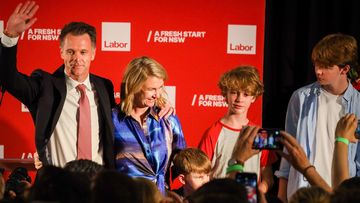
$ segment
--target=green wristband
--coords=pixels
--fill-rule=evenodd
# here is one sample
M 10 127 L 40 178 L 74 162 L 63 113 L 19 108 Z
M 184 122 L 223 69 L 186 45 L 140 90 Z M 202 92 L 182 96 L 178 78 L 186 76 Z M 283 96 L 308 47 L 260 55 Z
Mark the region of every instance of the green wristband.
M 335 141 L 344 143 L 344 144 L 348 145 L 349 144 L 349 140 L 343 137 L 337 137 L 336 136 Z
M 244 168 L 244 166 L 239 164 L 233 164 L 235 165 L 228 166 L 226 170 L 226 173 L 229 173 L 234 171 L 243 172 Z

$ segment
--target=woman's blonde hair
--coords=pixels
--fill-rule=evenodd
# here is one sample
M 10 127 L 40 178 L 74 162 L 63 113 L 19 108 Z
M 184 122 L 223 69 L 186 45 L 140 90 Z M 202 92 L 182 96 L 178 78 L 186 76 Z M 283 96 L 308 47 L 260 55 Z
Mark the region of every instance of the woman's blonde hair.
M 168 75 L 162 65 L 150 57 L 143 56 L 138 58 L 133 59 L 127 66 L 122 82 L 121 87 L 121 111 L 127 115 L 131 115 L 130 114 L 133 109 L 134 101 L 135 94 L 140 92 L 144 84 L 149 77 L 156 77 L 164 80 L 164 81 L 168 79 Z M 164 89 L 159 98 L 157 98 L 156 105 L 159 106 L 163 106 L 166 101 L 165 97 L 166 93 Z

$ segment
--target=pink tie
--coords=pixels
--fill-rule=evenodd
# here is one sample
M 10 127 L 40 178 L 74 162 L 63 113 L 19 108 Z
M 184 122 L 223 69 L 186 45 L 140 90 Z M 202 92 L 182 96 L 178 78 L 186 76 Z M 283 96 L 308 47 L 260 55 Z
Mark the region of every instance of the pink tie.
M 80 91 L 81 95 L 79 102 L 79 111 L 78 130 L 77 151 L 77 159 L 85 159 L 92 160 L 91 145 L 91 122 L 90 107 L 88 98 L 86 94 L 86 87 L 84 84 L 80 84 L 77 86 L 77 90 Z

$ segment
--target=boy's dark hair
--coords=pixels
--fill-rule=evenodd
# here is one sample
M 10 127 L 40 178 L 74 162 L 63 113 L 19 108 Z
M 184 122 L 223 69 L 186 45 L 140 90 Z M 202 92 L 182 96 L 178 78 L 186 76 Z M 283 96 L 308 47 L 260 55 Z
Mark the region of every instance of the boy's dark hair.
M 300 188 L 290 197 L 289 202 L 290 203 L 299 203 L 306 202 L 310 203 L 325 202 L 329 202 L 330 200 L 330 194 L 322 188 L 317 186 L 312 186 L 310 187 L 304 187 Z
M 119 202 L 126 203 L 136 203 L 141 202 L 141 195 L 138 190 L 137 186 L 135 182 L 132 178 L 127 175 L 114 170 L 104 170 L 97 174 L 93 184 L 92 199 L 92 203 L 115 203 Z
M 84 159 L 80 159 L 78 160 L 74 160 L 67 163 L 66 164 L 64 168 L 66 170 L 76 173 L 82 173 L 88 177 L 88 178 L 92 178 L 98 173 L 104 169 L 103 166 L 93 161 Z
M 216 199 L 217 202 L 222 202 L 226 200 L 231 200 L 231 202 L 237 202 L 246 203 L 248 202 L 247 195 L 247 191 L 244 185 L 235 182 L 235 180 L 226 178 L 221 178 L 223 179 L 214 179 L 207 183 L 203 185 L 186 199 L 191 203 L 206 202 L 208 202 L 209 198 L 205 198 L 208 196 L 212 196 L 213 197 L 217 196 L 220 197 Z M 215 202 L 215 198 L 214 201 Z
M 83 35 L 84 34 L 88 34 L 92 43 L 93 48 L 97 47 L 96 46 L 96 31 L 95 27 L 92 26 L 83 22 L 72 22 L 68 24 L 67 24 L 62 28 L 61 33 L 59 37 L 60 41 L 60 45 L 62 48 L 64 41 L 64 40 L 67 34 L 69 34 L 69 33 L 75 36 Z
M 26 168 L 22 167 L 18 167 L 14 169 L 9 176 L 8 179 L 5 184 L 5 191 L 4 198 L 6 199 L 10 198 L 9 194 L 11 194 L 8 192 L 13 191 L 16 195 L 16 197 L 18 197 L 22 198 L 23 194 L 27 187 L 31 182 L 32 181 L 30 175 L 29 177 L 28 172 Z
M 356 202 L 360 202 L 360 177 L 352 177 L 342 182 L 334 191 L 331 197 L 331 203 L 341 203 Z
M 50 165 L 46 165 L 39 169 L 36 176 L 34 183 L 30 190 L 29 196 L 28 198 L 29 202 L 42 201 L 47 202 L 47 201 L 51 202 L 68 203 L 86 203 L 90 202 L 91 193 L 90 192 L 90 180 L 82 174 L 76 174 L 59 167 L 54 166 Z
M 18 167 L 14 169 L 9 176 L 9 179 L 12 179 L 20 181 L 24 180 L 30 183 L 32 182 L 31 178 L 28 174 L 28 172 L 26 168 L 22 167 Z

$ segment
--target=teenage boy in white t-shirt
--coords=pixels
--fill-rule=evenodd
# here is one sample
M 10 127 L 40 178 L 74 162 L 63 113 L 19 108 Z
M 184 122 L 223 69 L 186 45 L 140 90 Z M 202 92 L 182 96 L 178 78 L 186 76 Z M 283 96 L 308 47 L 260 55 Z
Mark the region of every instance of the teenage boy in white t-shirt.
M 325 37 L 314 46 L 312 53 L 312 60 L 315 67 L 315 73 L 317 78 L 316 82 L 296 90 L 293 94 L 288 105 L 286 118 L 285 131 L 294 136 L 303 148 L 311 164 L 315 166 L 317 170 L 324 180 L 331 186 L 331 169 L 333 157 L 335 138 L 334 134 L 336 125 L 339 119 L 347 113 L 355 113 L 358 117 L 360 114 L 360 94 L 351 84 L 348 79 L 348 74 L 351 69 L 358 67 L 357 56 L 357 43 L 355 38 L 351 36 L 338 33 L 340 34 L 332 34 Z M 284 159 L 282 159 L 279 171 L 275 174 L 280 178 L 279 185 L 279 198 L 286 202 L 289 197 L 301 187 L 309 186 L 309 182 Z M 349 176 L 355 176 L 360 166 L 358 160 L 355 159 L 357 143 L 349 144 Z

